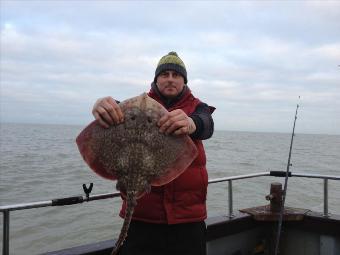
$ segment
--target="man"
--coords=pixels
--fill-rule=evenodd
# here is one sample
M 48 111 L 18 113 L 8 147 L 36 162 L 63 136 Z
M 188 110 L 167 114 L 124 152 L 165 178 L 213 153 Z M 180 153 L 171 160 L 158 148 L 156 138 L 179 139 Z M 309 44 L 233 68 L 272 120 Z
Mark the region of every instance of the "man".
M 206 246 L 205 242 L 206 226 L 204 221 L 207 217 L 206 210 L 206 198 L 208 179 L 206 167 L 206 158 L 202 140 L 210 138 L 214 130 L 214 123 L 211 115 L 215 108 L 209 106 L 193 96 L 187 84 L 187 74 L 185 65 L 175 52 L 171 52 L 161 58 L 156 68 L 154 80 L 148 95 L 163 105 L 169 112 L 158 121 L 159 131 L 168 135 L 189 135 L 194 142 L 198 150 L 198 156 L 183 174 L 171 182 L 161 187 L 152 187 L 151 192 L 139 199 L 134 211 L 133 218 L 129 229 L 128 236 L 121 249 L 119 255 L 161 255 L 165 254 L 190 255 L 206 255 Z M 117 102 L 111 96 L 97 100 L 93 108 L 93 114 L 102 126 L 107 128 L 115 123 L 120 123 L 124 121 L 124 116 Z M 124 200 L 120 216 L 124 218 L 126 205 Z

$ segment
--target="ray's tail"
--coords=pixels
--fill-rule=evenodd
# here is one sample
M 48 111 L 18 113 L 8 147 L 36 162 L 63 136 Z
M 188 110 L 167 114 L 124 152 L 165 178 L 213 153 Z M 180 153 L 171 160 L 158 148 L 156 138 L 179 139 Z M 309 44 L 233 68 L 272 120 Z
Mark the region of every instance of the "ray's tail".
M 111 254 L 112 255 L 117 255 L 119 251 L 119 249 L 123 243 L 127 236 L 127 234 L 132 217 L 133 212 L 135 207 L 137 203 L 135 194 L 127 194 L 126 200 L 127 202 L 127 206 L 125 214 L 124 221 L 119 237 L 115 245 Z

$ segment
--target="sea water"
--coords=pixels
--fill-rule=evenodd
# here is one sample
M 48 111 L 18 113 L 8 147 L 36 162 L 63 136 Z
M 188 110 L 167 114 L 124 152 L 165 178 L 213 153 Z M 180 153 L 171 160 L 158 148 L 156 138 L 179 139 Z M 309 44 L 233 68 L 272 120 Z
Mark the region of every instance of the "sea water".
M 91 194 L 110 193 L 115 191 L 115 183 L 101 178 L 89 169 L 81 157 L 74 140 L 84 126 L 20 124 L 1 124 L 0 128 L 0 205 L 42 201 L 71 196 L 83 195 L 82 184 L 95 183 Z M 70 206 L 41 208 L 10 212 L 10 254 L 37 254 L 114 238 L 120 231 L 122 219 L 118 216 L 121 200 L 117 198 Z M 291 134 L 223 131 L 215 131 L 212 138 L 204 142 L 207 156 L 207 166 L 210 179 L 273 170 L 286 171 Z M 292 172 L 315 174 L 340 175 L 340 136 L 330 135 L 299 134 L 297 129 L 292 152 Z M 286 206 L 305 208 L 321 212 L 323 208 L 323 183 L 322 179 L 297 178 L 289 178 Z M 234 211 L 244 208 L 267 204 L 265 197 L 269 192 L 271 182 L 284 182 L 284 178 L 268 177 L 233 181 L 233 191 Z M 227 182 L 208 185 L 208 216 L 226 215 L 228 202 Z M 340 214 L 340 181 L 329 180 L 329 213 Z M 4 224 L 1 216 L 0 225 Z M 2 240 L 2 230 L 0 234 Z

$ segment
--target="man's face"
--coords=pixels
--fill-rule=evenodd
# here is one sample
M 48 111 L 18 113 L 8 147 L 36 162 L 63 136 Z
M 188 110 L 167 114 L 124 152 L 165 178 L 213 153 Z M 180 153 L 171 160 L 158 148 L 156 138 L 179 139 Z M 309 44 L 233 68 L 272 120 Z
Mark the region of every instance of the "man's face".
M 168 98 L 172 98 L 177 96 L 183 89 L 184 85 L 185 86 L 184 82 L 184 78 L 177 72 L 175 71 L 170 70 L 162 72 L 157 78 L 156 83 L 158 89 L 162 95 Z

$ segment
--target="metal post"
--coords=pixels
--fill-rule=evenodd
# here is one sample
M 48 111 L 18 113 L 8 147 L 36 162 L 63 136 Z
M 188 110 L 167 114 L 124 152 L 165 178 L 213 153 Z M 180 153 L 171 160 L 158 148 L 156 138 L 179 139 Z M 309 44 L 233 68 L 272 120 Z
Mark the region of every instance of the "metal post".
M 329 217 L 328 210 L 328 180 L 326 177 L 324 180 L 324 209 L 323 216 L 325 217 Z
M 229 180 L 228 183 L 228 202 L 229 212 L 229 216 L 228 214 L 229 218 L 230 218 L 234 217 L 233 212 L 233 200 L 232 185 L 232 180 Z
M 9 236 L 10 212 L 9 210 L 5 210 L 4 212 L 3 210 L 3 255 L 8 255 L 9 253 Z

